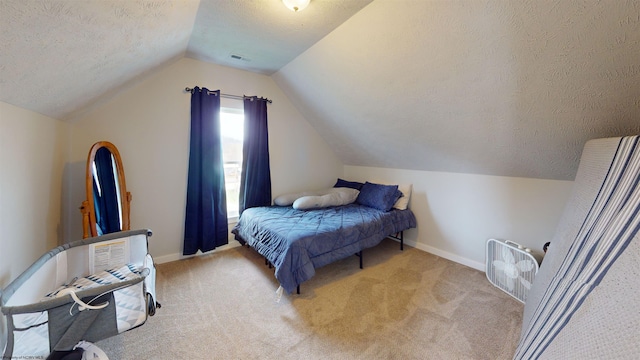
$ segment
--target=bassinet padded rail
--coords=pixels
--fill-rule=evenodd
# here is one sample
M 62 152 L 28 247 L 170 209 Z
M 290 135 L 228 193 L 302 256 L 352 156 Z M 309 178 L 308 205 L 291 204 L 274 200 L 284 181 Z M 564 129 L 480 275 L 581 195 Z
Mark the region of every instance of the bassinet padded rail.
M 2 359 L 46 358 L 50 353 L 70 351 L 81 341 L 95 342 L 134 328 L 144 324 L 148 315 L 153 315 L 157 306 L 155 292 L 155 266 L 148 250 L 148 237 L 152 235 L 149 229 L 119 232 L 77 241 L 57 247 L 45 254 L 3 290 L 0 299 L 1 312 L 6 316 L 7 330 L 7 343 Z

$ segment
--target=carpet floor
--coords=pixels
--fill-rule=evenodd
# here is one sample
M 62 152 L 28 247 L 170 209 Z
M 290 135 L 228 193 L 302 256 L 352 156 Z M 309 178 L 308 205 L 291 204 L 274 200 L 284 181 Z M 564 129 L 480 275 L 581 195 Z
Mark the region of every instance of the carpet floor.
M 112 359 L 504 359 L 511 359 L 520 334 L 523 305 L 490 284 L 484 273 L 407 246 L 400 252 L 398 242 L 386 239 L 380 245 L 364 251 L 364 269 L 359 269 L 359 259 L 354 256 L 318 269 L 315 276 L 301 285 L 301 294 L 283 295 L 280 302 L 276 302 L 277 281 L 262 257 L 249 247 L 239 247 L 220 252 L 157 265 L 157 297 L 162 306 L 143 326 L 96 343 Z

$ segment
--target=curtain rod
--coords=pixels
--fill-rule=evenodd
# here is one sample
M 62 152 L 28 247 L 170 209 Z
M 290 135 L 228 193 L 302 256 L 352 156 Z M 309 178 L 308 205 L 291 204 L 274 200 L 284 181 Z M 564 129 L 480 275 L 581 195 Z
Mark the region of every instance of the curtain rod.
M 221 98 L 222 97 L 240 100 L 244 100 L 246 98 L 258 98 L 254 96 L 248 96 L 242 95 L 244 96 L 228 94 L 220 93 Z M 187 87 L 186 86 L 185 91 L 192 93 L 192 91 L 195 89 Z M 269 102 L 267 103 L 272 103 L 272 100 L 265 98 L 259 98 Z M 216 92 L 209 91 L 210 95 Z

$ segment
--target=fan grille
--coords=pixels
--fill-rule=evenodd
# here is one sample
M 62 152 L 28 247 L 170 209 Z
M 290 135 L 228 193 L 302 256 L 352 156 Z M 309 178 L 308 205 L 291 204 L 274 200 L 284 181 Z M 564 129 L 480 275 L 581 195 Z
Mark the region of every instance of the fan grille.
M 537 259 L 528 252 L 499 240 L 493 239 L 487 240 L 486 267 L 486 275 L 488 279 L 492 284 L 523 303 L 526 302 L 529 291 L 539 267 L 539 263 Z

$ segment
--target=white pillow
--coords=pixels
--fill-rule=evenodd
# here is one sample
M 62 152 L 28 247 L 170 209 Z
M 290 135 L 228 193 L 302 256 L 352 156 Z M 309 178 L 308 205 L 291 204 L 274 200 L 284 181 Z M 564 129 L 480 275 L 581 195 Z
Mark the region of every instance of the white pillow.
M 412 184 L 401 184 L 399 185 L 398 186 L 398 190 L 402 191 L 403 196 L 399 198 L 396 202 L 393 207 L 394 208 L 401 210 L 403 210 L 407 209 L 411 194 L 412 190 Z
M 290 193 L 284 194 L 279 196 L 274 199 L 274 204 L 280 206 L 290 206 L 299 198 L 304 196 L 317 195 L 325 194 L 326 190 L 320 191 L 322 192 L 316 191 L 309 191 L 294 193 Z
M 352 188 L 341 187 L 337 188 L 331 188 L 327 191 L 331 194 L 337 193 L 339 195 L 341 203 L 340 205 L 344 205 L 349 204 L 355 202 L 359 194 L 359 190 Z
M 355 202 L 360 190 L 348 188 L 333 188 L 326 191 L 329 193 L 322 195 L 314 195 L 301 197 L 294 201 L 293 206 L 294 209 L 301 210 L 315 209 L 333 206 L 337 206 L 349 204 Z

